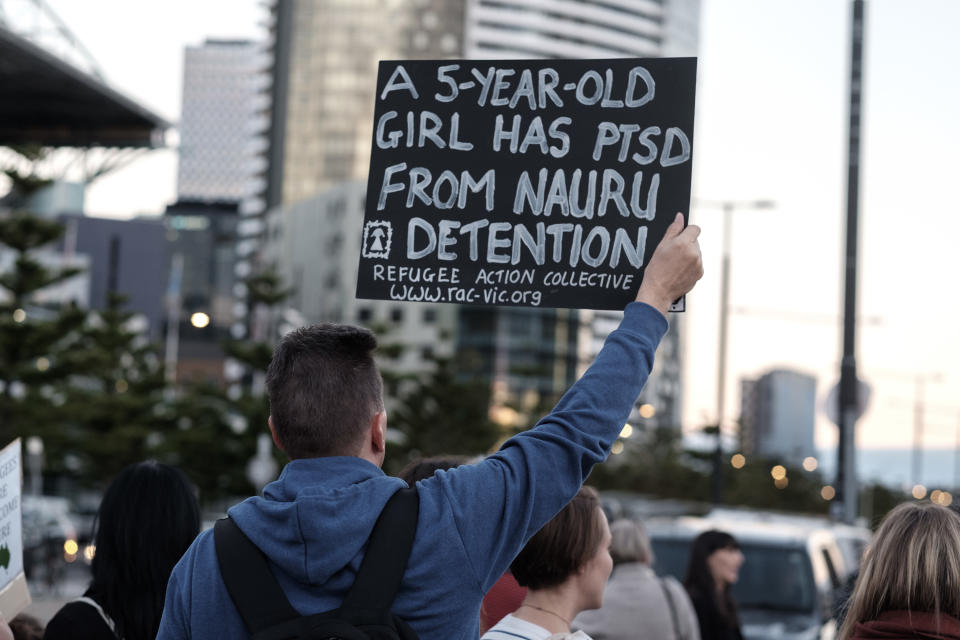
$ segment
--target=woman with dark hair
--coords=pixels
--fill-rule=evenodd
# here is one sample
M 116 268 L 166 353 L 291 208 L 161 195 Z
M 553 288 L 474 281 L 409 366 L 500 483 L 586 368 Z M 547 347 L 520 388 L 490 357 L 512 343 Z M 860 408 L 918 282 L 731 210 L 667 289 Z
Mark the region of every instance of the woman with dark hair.
M 93 578 L 84 596 L 65 605 L 47 625 L 44 640 L 148 640 L 156 637 L 161 617 L 168 578 L 174 566 L 199 532 L 200 522 L 198 504 L 191 485 L 183 473 L 174 467 L 152 461 L 130 465 L 120 472 L 107 489 L 98 511 L 95 538 L 95 554 L 92 565 Z
M 527 594 L 519 608 L 502 619 L 482 636 L 482 640 L 545 640 L 549 638 L 570 638 L 574 640 L 590 640 L 582 631 L 571 634 L 571 621 L 581 611 L 598 608 L 602 605 L 604 589 L 613 567 L 613 561 L 610 555 L 611 533 L 596 490 L 583 486 L 570 503 L 532 537 L 511 564 L 511 572 L 521 586 L 529 588 Z
M 731 594 L 732 585 L 737 581 L 740 567 L 744 560 L 739 544 L 732 535 L 718 530 L 709 530 L 702 533 L 694 540 L 684 584 L 696 611 L 702 640 L 742 640 L 738 613 Z

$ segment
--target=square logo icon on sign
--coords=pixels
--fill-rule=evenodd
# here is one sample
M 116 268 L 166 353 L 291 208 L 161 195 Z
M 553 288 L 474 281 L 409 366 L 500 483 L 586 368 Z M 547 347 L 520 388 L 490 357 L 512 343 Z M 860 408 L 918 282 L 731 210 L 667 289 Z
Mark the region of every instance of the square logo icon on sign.
M 381 259 L 387 259 L 390 252 L 393 232 L 390 222 L 384 221 L 372 221 L 366 223 L 364 227 L 362 246 L 362 255 L 364 258 Z

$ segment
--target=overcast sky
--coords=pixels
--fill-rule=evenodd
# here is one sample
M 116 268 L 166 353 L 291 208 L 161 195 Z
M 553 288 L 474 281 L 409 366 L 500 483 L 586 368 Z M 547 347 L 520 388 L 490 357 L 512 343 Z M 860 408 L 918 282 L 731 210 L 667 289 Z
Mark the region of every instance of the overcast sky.
M 693 195 L 704 200 L 775 200 L 773 211 L 744 211 L 734 214 L 727 422 L 731 429 L 739 409 L 739 379 L 777 367 L 795 368 L 818 376 L 818 401 L 837 378 L 840 351 L 841 255 L 845 209 L 845 144 L 850 2 L 834 0 L 703 0 Z M 941 374 L 940 381 L 927 385 L 926 446 L 953 447 L 960 416 L 960 402 L 953 391 L 960 376 L 960 303 L 953 278 L 959 271 L 955 239 L 960 231 L 956 150 L 960 145 L 960 87 L 955 66 L 960 58 L 960 2 L 949 0 L 874 0 L 868 1 L 861 229 L 860 310 L 871 322 L 859 330 L 859 366 L 874 390 L 872 404 L 858 430 L 861 447 L 901 447 L 912 443 L 914 380 L 920 374 Z M 113 85 L 174 121 L 179 115 L 183 48 L 209 37 L 257 37 L 263 9 L 253 0 L 169 0 L 161 4 L 118 0 L 48 0 L 96 57 Z M 686 353 L 685 428 L 692 430 L 715 420 L 716 357 L 721 233 L 719 210 L 694 206 L 691 219 L 701 225 L 706 275 L 688 300 Z M 172 151 L 156 152 L 91 187 L 86 208 L 95 216 L 158 212 L 175 198 L 175 157 Z M 821 417 L 816 428 L 819 446 L 835 443 L 835 428 Z

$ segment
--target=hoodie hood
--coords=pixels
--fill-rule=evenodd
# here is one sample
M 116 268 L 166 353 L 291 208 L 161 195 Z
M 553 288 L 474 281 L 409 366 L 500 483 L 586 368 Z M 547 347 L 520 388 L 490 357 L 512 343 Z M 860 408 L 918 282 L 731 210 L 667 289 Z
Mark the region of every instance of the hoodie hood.
M 395 492 L 407 486 L 403 480 L 388 476 L 374 464 L 357 457 L 328 457 L 296 460 L 287 464 L 278 479 L 264 488 L 263 497 L 250 497 L 227 512 L 249 539 L 288 575 L 303 583 L 322 584 L 349 565 L 356 571 L 374 524 L 386 503 Z
M 880 614 L 876 620 L 858 623 L 852 635 L 852 640 L 878 640 L 882 639 L 895 640 L 907 639 L 938 640 L 960 640 L 960 621 L 946 614 L 937 615 L 929 612 L 887 611 Z

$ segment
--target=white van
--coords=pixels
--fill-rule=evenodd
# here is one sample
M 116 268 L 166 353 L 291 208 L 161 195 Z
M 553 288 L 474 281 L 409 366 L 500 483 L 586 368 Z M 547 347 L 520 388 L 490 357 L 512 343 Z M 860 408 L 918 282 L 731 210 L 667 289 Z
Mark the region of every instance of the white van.
M 695 518 L 683 517 L 669 520 L 652 519 L 646 522 L 654 553 L 654 569 L 658 575 L 672 575 L 682 582 L 686 571 L 691 543 L 696 536 L 709 529 L 717 529 L 731 534 L 738 540 L 745 559 L 732 593 L 739 609 L 743 635 L 748 640 L 832 640 L 836 633 L 834 606 L 835 592 L 854 567 L 848 567 L 837 543 L 837 537 L 829 527 L 745 519 Z

